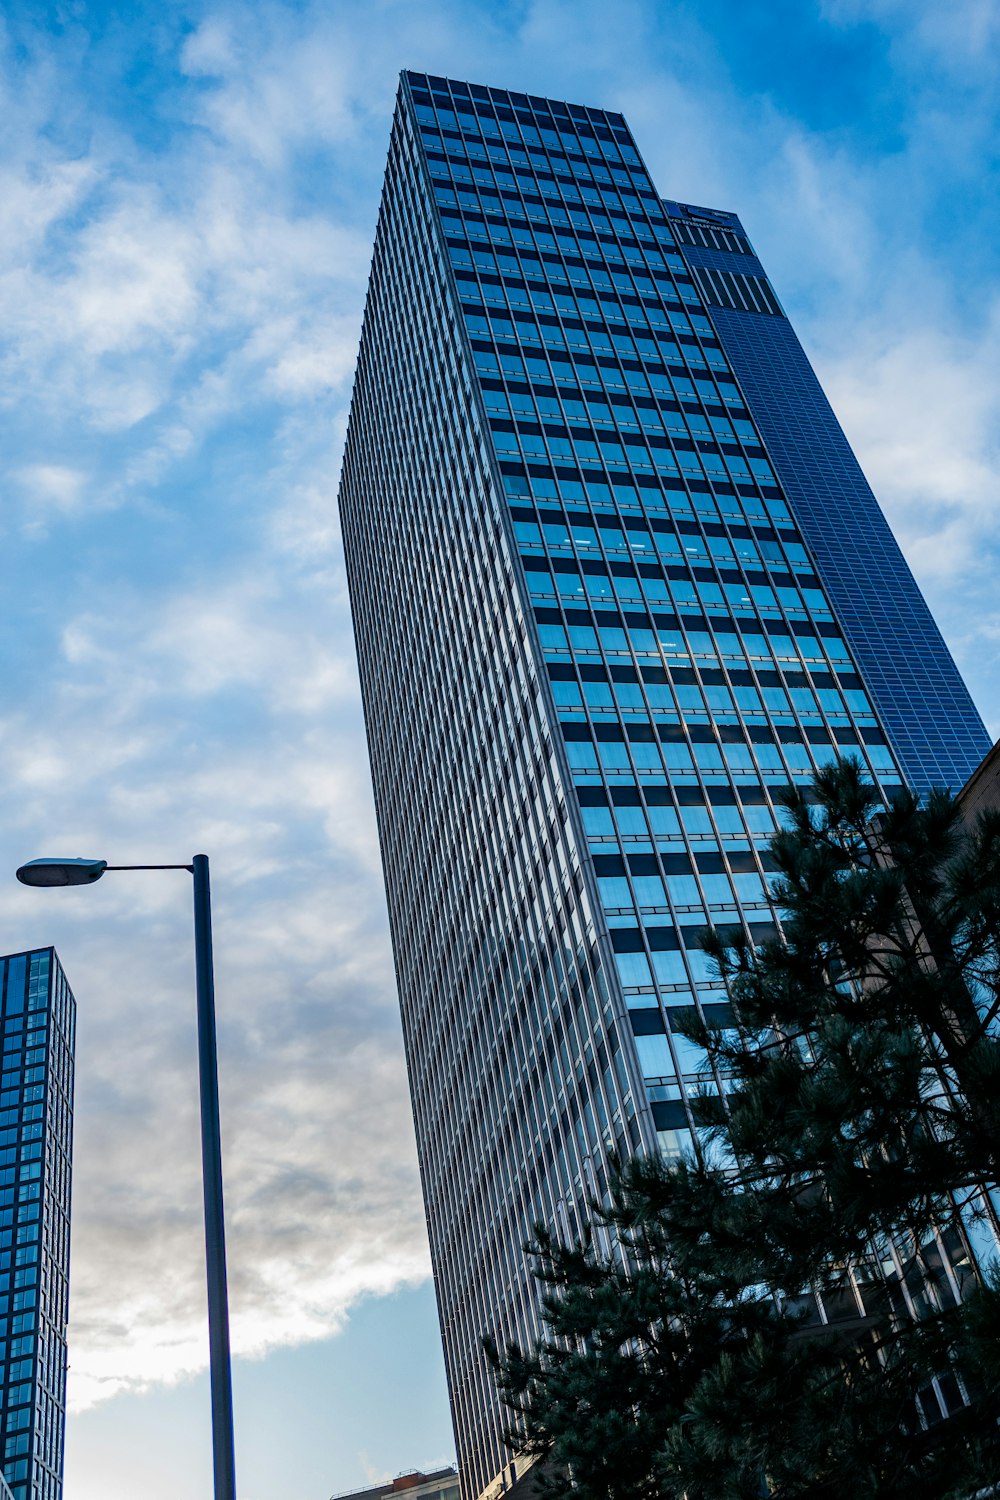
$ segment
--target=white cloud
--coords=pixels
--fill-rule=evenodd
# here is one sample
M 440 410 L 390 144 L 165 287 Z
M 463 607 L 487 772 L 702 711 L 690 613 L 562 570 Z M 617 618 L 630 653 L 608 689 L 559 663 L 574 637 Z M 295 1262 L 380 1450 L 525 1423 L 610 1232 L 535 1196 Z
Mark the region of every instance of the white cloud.
M 8 165 L 8 201 L 20 204 L 24 235 L 0 240 L 0 311 L 7 325 L 4 396 L 16 440 L 8 444 L 9 491 L 32 562 L 16 573 L 20 606 L 46 624 L 22 692 L 0 715 L 0 750 L 8 793 L 2 836 L 13 863 L 40 847 L 112 850 L 124 861 L 185 859 L 202 846 L 213 863 L 234 1347 L 247 1353 L 330 1334 L 357 1298 L 425 1278 L 428 1267 L 366 761 L 334 513 L 335 413 L 316 403 L 345 395 L 354 362 L 369 246 L 369 201 L 362 226 L 294 200 L 269 174 L 299 143 L 351 133 L 350 105 L 329 92 L 328 54 L 300 40 L 266 58 L 233 51 L 220 27 L 202 26 L 186 46 L 186 65 L 203 79 L 204 122 L 165 154 L 145 153 L 116 125 L 86 132 L 79 159 L 60 158 L 57 132 L 22 131 Z M 79 1408 L 123 1389 L 174 1381 L 205 1366 L 205 1337 L 187 876 L 110 877 L 81 901 L 49 902 L 10 886 L 0 887 L 0 918 L 11 946 L 56 940 L 80 1000 L 71 1336 L 71 1401 Z M 45 72 L 32 96 L 38 118 L 59 114 L 59 88 Z
M 835 346 L 819 355 L 825 387 L 912 562 L 925 580 L 937 575 L 965 582 L 983 564 L 983 544 L 996 540 L 996 499 L 1000 470 L 1000 382 L 996 379 L 995 352 L 1000 316 L 1000 307 L 972 336 L 944 327 L 903 325 L 871 328 L 860 335 L 852 329 L 849 346 L 842 329 L 834 331 Z
M 932 58 L 938 68 L 950 65 L 963 69 L 967 83 L 970 69 L 984 68 L 1000 39 L 1000 15 L 993 0 L 957 0 L 944 7 L 935 0 L 822 0 L 820 11 L 824 17 L 839 25 L 854 25 L 872 21 L 886 28 L 896 38 L 898 50 L 904 52 L 910 48 Z
M 82 471 L 62 465 L 42 463 L 27 465 L 15 472 L 14 476 L 30 500 L 33 508 L 43 513 L 51 511 L 69 513 L 77 509 L 81 503 L 86 477 Z
M 104 471 L 77 501 L 103 506 L 143 501 L 182 456 L 190 459 L 232 414 L 329 395 L 345 386 L 353 367 L 369 244 L 369 226 L 338 219 L 291 192 L 273 164 L 326 128 L 316 110 L 304 115 L 304 71 L 329 106 L 331 68 L 304 28 L 290 32 L 286 11 L 270 13 L 274 51 L 250 58 L 245 24 L 232 82 L 207 77 L 195 96 L 206 109 L 231 88 L 263 90 L 246 111 L 279 145 L 248 161 L 243 141 L 228 130 L 178 129 L 170 152 L 144 152 L 120 124 L 104 120 L 67 140 L 50 126 L 63 110 L 87 112 L 51 67 L 15 72 L 20 92 L 0 187 L 19 233 L 0 236 L 0 317 L 6 332 L 0 355 L 0 399 L 21 429 L 20 470 L 39 479 L 74 466 L 50 446 L 103 438 Z M 186 43 L 191 59 L 223 58 L 222 25 L 207 24 Z M 353 120 L 358 98 L 346 91 L 334 114 Z M 39 536 L 37 515 L 26 519 Z
M 325 662 L 317 640 L 302 661 L 302 615 L 247 578 L 207 610 L 191 598 L 171 598 L 130 638 L 131 596 L 120 611 L 68 627 L 62 680 L 52 683 L 44 723 L 32 711 L 0 722 L 0 746 L 19 808 L 8 820 L 7 837 L 16 848 L 88 848 L 122 860 L 183 860 L 201 846 L 213 857 L 224 1125 L 231 1247 L 234 1347 L 247 1353 L 332 1332 L 357 1296 L 424 1278 L 427 1264 L 365 758 L 353 682 L 341 659 L 346 621 L 326 616 L 332 644 Z M 79 1406 L 121 1389 L 177 1379 L 203 1365 L 204 1348 L 187 876 L 119 876 L 59 904 L 9 886 L 0 891 L 0 922 L 21 941 L 57 941 L 80 1001 L 72 1318 L 73 1402 Z M 327 727 L 331 702 L 343 722 Z
M 349 80 L 349 64 L 356 47 L 349 27 L 314 12 L 303 23 L 282 7 L 264 6 L 252 16 L 247 10 L 224 22 L 215 17 L 203 23 L 185 43 L 180 64 L 190 75 L 210 80 L 213 86 L 202 95 L 196 117 L 229 147 L 236 148 L 271 169 L 282 165 L 296 145 L 304 142 L 313 150 L 320 142 L 337 142 L 354 133 L 354 101 Z

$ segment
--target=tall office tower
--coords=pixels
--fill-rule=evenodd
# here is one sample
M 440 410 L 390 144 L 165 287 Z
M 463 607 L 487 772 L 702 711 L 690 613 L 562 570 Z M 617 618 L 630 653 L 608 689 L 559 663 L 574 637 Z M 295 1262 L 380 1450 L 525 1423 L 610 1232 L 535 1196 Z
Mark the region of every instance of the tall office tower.
M 67 1348 L 69 1230 L 75 1021 L 75 1002 L 53 948 L 0 958 L 2 1069 L 0 1076 L 0 1391 L 3 1399 L 0 1467 L 15 1500 L 60 1500 L 62 1489 Z
M 536 1221 L 577 1233 L 590 1195 L 603 1193 L 610 1150 L 681 1151 L 693 1141 L 688 1091 L 713 1081 L 670 1019 L 694 998 L 711 1020 L 727 1014 L 697 941 L 706 924 L 745 924 L 756 938 L 773 930 L 763 846 L 775 826 L 774 792 L 840 753 L 859 755 L 881 784 L 962 784 L 989 742 L 946 648 L 740 224 L 733 215 L 660 200 L 620 114 L 406 73 L 394 120 L 341 486 L 342 518 L 432 1256 L 465 1499 L 496 1494 L 511 1477 L 482 1334 L 531 1340 L 538 1323 L 523 1247 Z

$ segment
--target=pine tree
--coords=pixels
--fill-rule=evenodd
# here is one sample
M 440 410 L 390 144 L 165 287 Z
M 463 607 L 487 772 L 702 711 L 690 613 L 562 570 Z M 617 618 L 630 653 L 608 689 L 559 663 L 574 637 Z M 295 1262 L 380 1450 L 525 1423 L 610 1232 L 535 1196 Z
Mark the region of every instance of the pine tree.
M 551 1500 L 745 1500 L 858 1496 L 914 1500 L 969 1497 L 1000 1476 L 1000 1282 L 976 1276 L 966 1251 L 966 1229 L 987 1212 L 983 1184 L 996 1181 L 1000 1142 L 1000 813 L 985 814 L 969 829 L 955 800 L 935 792 L 924 803 L 903 791 L 884 809 L 856 763 L 842 760 L 784 798 L 787 824 L 770 843 L 783 935 L 760 947 L 716 936 L 709 948 L 729 985 L 738 1027 L 713 1032 L 691 1011 L 684 1029 L 733 1080 L 725 1101 L 706 1092 L 696 1107 L 702 1128 L 698 1154 L 676 1165 L 639 1159 L 620 1164 L 609 1204 L 593 1209 L 615 1238 L 615 1255 L 598 1256 L 591 1243 L 565 1247 L 540 1232 L 534 1247 L 548 1336 L 533 1350 L 491 1351 L 512 1417 L 510 1443 L 545 1460 Z M 934 1422 L 934 1379 L 947 1396 L 948 1417 Z M 940 1249 L 964 1284 L 956 1299 Z

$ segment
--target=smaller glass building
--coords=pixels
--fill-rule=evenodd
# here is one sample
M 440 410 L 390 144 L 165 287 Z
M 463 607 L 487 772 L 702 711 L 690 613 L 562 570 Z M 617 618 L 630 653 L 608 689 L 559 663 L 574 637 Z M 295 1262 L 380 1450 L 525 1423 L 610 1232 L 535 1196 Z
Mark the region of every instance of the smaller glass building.
M 75 1017 L 75 1001 L 53 948 L 0 957 L 2 1070 L 0 1074 L 0 1374 L 2 1471 L 14 1500 L 62 1500 L 67 1356 L 68 1278 Z

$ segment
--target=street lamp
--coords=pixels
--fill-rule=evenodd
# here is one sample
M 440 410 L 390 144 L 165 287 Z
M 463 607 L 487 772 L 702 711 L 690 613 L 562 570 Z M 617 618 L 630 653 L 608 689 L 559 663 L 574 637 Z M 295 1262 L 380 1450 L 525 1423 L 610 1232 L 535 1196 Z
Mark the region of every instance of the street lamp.
M 184 869 L 193 875 L 195 949 L 201 1128 L 208 1305 L 215 1500 L 236 1500 L 233 1415 L 223 1197 L 209 872 L 209 857 L 199 853 L 189 864 L 163 865 L 110 865 L 104 860 L 70 858 L 33 860 L 17 868 L 17 879 L 27 886 L 44 887 L 90 885 L 108 871 Z

